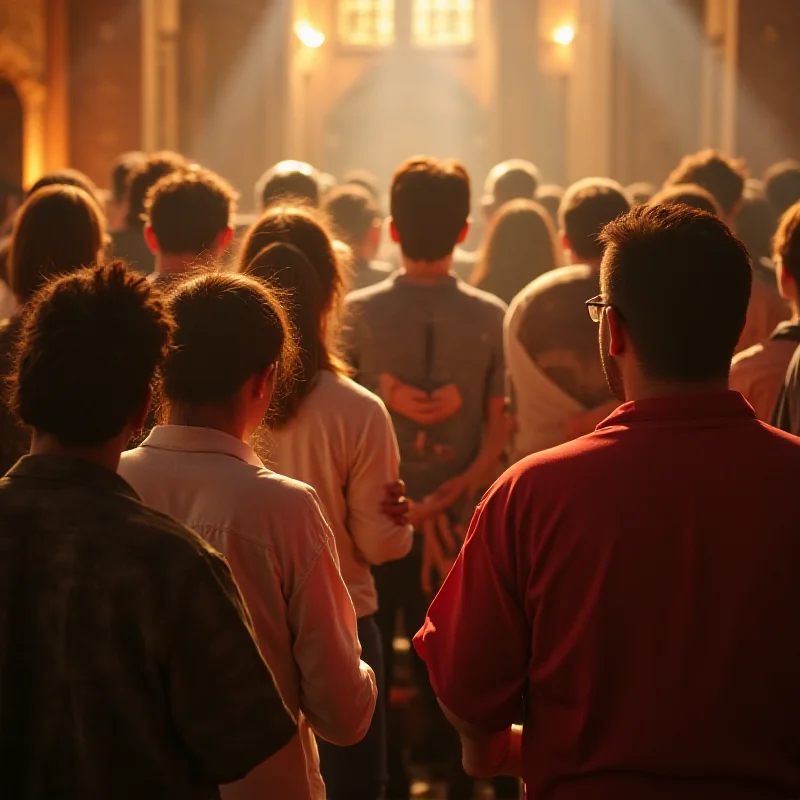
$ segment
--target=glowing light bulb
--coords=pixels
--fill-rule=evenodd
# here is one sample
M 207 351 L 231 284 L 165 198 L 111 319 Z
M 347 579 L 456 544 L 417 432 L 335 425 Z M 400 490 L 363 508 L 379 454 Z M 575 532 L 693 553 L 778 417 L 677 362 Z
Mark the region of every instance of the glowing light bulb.
M 294 29 L 296 35 L 303 45 L 312 49 L 316 49 L 322 46 L 326 38 L 323 32 L 315 28 L 308 21 L 300 21 L 295 24 Z
M 574 27 L 570 25 L 563 25 L 556 28 L 553 32 L 552 37 L 554 42 L 562 46 L 568 46 L 574 41 L 576 33 Z

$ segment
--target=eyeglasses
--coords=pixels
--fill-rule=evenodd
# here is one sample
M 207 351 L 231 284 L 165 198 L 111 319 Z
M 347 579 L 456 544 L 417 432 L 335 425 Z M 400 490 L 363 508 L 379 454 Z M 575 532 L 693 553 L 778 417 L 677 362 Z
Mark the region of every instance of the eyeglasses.
M 602 319 L 604 309 L 611 307 L 611 304 L 604 301 L 601 294 L 585 302 L 591 320 L 596 323 L 600 323 Z

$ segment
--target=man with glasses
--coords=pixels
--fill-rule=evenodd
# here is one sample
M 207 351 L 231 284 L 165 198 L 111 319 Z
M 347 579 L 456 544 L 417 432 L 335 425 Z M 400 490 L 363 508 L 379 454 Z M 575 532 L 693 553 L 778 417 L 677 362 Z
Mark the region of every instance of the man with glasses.
M 415 641 L 442 706 L 461 735 L 467 769 L 477 775 L 508 773 L 523 776 L 530 798 L 611 799 L 800 797 L 800 682 L 797 678 L 800 553 L 796 481 L 800 470 L 800 440 L 762 424 L 740 394 L 727 389 L 730 362 L 746 317 L 753 273 L 745 247 L 716 216 L 682 206 L 638 207 L 604 229 L 599 295 L 588 302 L 589 316 L 597 323 L 601 357 L 610 387 L 624 404 L 589 435 L 520 462 L 495 484 L 480 504 L 463 549 Z M 522 698 L 526 709 L 523 727 L 511 727 Z

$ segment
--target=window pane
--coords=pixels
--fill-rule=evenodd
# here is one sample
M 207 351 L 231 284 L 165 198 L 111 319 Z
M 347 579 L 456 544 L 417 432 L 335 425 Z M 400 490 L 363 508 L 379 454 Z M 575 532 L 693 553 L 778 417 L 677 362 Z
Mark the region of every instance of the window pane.
M 414 5 L 413 27 L 414 43 L 420 46 L 451 46 L 472 44 L 474 40 L 474 0 L 415 0 Z
M 382 46 L 392 44 L 395 36 L 394 19 L 394 0 L 339 0 L 339 16 L 338 20 L 339 38 L 342 43 L 351 46 Z

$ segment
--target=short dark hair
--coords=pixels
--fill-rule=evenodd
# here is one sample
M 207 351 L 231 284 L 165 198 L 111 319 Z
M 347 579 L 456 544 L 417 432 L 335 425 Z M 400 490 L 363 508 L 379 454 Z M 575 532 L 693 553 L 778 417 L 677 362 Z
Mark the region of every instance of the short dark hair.
M 564 188 L 556 184 L 547 184 L 539 187 L 536 194 L 536 201 L 547 211 L 553 225 L 558 227 L 558 213 L 559 207 L 565 193 Z
M 198 255 L 212 249 L 217 239 L 229 226 L 235 207 L 236 193 L 226 181 L 211 171 L 195 165 L 187 169 L 172 173 L 162 178 L 149 190 L 145 203 L 145 222 L 151 226 L 161 251 L 168 254 L 191 254 Z
M 715 198 L 724 215 L 730 215 L 741 200 L 745 184 L 746 173 L 741 164 L 735 160 L 726 157 L 711 148 L 684 157 L 668 179 L 666 185 L 694 183 L 707 190 Z
M 75 169 L 67 168 L 48 173 L 44 175 L 33 184 L 28 191 L 27 196 L 31 196 L 43 188 L 50 186 L 70 186 L 79 188 L 86 192 L 94 201 L 100 204 L 99 191 L 95 182 L 84 173 Z
M 326 198 L 323 208 L 330 220 L 336 233 L 348 244 L 352 247 L 361 243 L 375 223 L 382 218 L 377 204 L 371 194 L 363 187 L 356 185 L 343 185 L 333 189 Z
M 652 196 L 649 205 L 668 204 L 672 205 L 681 204 L 709 213 L 721 216 L 721 209 L 712 194 L 697 184 L 675 184 L 663 188 Z
M 773 242 L 773 252 L 776 260 L 780 260 L 782 267 L 794 280 L 800 288 L 800 202 L 797 202 L 784 212 L 780 220 Z
M 270 205 L 280 202 L 303 202 L 315 208 L 319 206 L 321 197 L 320 176 L 317 170 L 308 163 L 297 161 L 290 160 L 279 162 L 265 172 L 258 181 L 255 188 L 256 200 L 256 205 L 263 209 L 267 209 Z
M 317 273 L 327 307 L 336 309 L 344 291 L 344 281 L 325 217 L 320 211 L 306 207 L 274 206 L 268 208 L 248 232 L 242 245 L 238 262 L 238 271 L 245 272 L 249 263 L 266 247 L 278 241 L 293 245 L 303 253 Z
M 121 433 L 132 416 L 145 400 L 156 370 L 165 356 L 172 326 L 159 294 L 144 277 L 126 268 L 123 262 L 115 261 L 106 266 L 81 270 L 47 284 L 30 303 L 25 315 L 16 352 L 15 365 L 10 382 L 12 405 L 22 422 L 70 446 L 93 446 L 109 440 Z
M 20 209 L 13 229 L 8 263 L 9 283 L 11 289 L 21 302 L 27 302 L 44 283 L 56 276 L 95 264 L 99 253 L 105 245 L 105 221 L 99 207 L 89 194 L 76 186 L 53 184 L 41 188 L 31 195 Z
M 772 240 L 777 224 L 777 219 L 771 205 L 761 191 L 755 188 L 746 187 L 742 197 L 742 202 L 733 226 L 737 235 L 745 244 L 754 264 L 759 264 L 762 259 L 768 259 L 772 253 Z
M 604 245 L 599 236 L 605 226 L 630 209 L 630 204 L 621 185 L 609 179 L 601 178 L 588 178 L 572 184 L 566 191 L 559 207 L 559 225 L 568 241 L 573 255 L 580 259 L 597 260 L 603 256 Z
M 127 223 L 130 228 L 138 229 L 142 227 L 144 223 L 145 204 L 148 193 L 153 186 L 162 178 L 173 173 L 187 169 L 189 165 L 188 161 L 180 154 L 169 151 L 161 151 L 151 155 L 142 163 L 133 169 L 129 175 L 127 191 L 129 203 L 127 218 Z
M 766 196 L 777 216 L 781 216 L 786 210 L 800 200 L 800 162 L 791 159 L 787 159 L 772 165 L 766 172 L 764 178 Z
M 606 227 L 601 235 L 606 250 L 601 269 L 602 296 L 619 312 L 643 369 L 650 379 L 691 383 L 722 379 L 728 376 L 731 360 L 745 323 L 752 282 L 752 268 L 745 246 L 718 217 L 685 205 L 639 206 Z
M 366 170 L 350 170 L 342 177 L 341 186 L 358 186 L 367 190 L 377 205 L 380 206 L 381 200 L 381 195 L 377 179 L 372 173 Z
M 121 202 L 126 198 L 128 190 L 128 180 L 130 175 L 133 170 L 144 163 L 147 159 L 147 154 L 141 151 L 131 151 L 122 154 L 116 159 L 112 168 L 111 177 L 111 186 L 112 196 L 115 201 Z
M 249 378 L 274 364 L 278 366 L 277 377 L 280 388 L 290 385 L 296 371 L 296 344 L 279 295 L 256 278 L 240 274 L 211 272 L 183 282 L 170 295 L 169 306 L 175 322 L 173 343 L 163 367 L 163 393 L 168 405 L 225 404 L 231 400 Z
M 498 208 L 506 203 L 516 199 L 524 199 L 533 200 L 541 183 L 541 175 L 539 169 L 529 161 L 522 159 L 509 159 L 494 166 L 487 176 L 484 188 L 484 203 Z
M 440 260 L 452 254 L 461 233 L 468 221 L 470 210 L 470 181 L 466 169 L 455 160 L 440 161 L 434 158 L 416 157 L 405 162 L 396 172 L 393 178 L 391 190 L 391 215 L 400 240 L 400 247 L 404 255 L 412 260 L 432 262 Z

